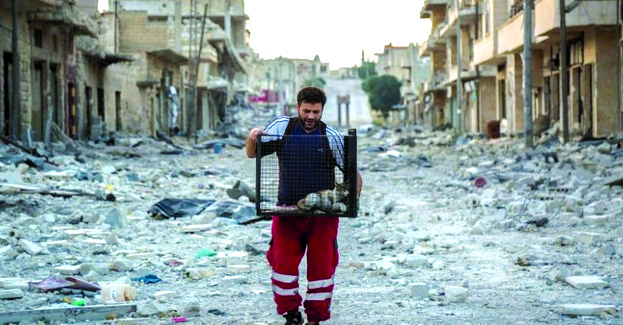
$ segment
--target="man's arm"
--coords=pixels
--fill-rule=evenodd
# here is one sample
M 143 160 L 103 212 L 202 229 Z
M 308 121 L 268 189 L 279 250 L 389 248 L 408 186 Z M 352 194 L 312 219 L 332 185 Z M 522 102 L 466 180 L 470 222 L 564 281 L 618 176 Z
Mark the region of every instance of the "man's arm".
M 245 144 L 245 149 L 246 153 L 249 158 L 255 158 L 256 156 L 256 151 L 258 138 L 260 134 L 266 134 L 263 130 L 258 128 L 255 128 L 250 131 Z

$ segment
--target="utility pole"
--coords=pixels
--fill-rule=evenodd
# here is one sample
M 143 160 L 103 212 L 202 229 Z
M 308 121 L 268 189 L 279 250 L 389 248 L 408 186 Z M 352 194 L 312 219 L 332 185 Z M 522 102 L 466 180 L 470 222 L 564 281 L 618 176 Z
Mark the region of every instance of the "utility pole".
M 457 39 L 456 44 L 457 75 L 456 85 L 457 91 L 457 130 L 459 135 L 461 135 L 463 131 L 462 128 L 462 86 L 461 73 L 462 69 L 461 46 L 461 41 L 462 37 L 461 32 L 460 7 L 459 0 L 455 0 L 457 13 L 456 26 Z
M 19 124 L 18 115 L 19 117 L 21 99 L 20 96 L 21 91 L 20 82 L 20 66 L 19 43 L 18 11 L 18 0 L 12 0 L 12 61 L 12 96 L 11 123 L 10 135 L 15 139 L 19 138 Z
M 533 148 L 533 130 L 532 107 L 532 26 L 532 0 L 524 0 L 524 41 L 523 58 L 524 92 L 523 96 L 524 106 L 524 117 L 525 129 L 524 133 L 525 139 L 525 148 L 528 150 Z
M 569 142 L 569 128 L 568 105 L 568 89 L 569 83 L 567 71 L 568 70 L 567 53 L 566 30 L 566 17 L 565 0 L 560 0 L 560 71 L 562 83 L 562 118 L 563 140 L 564 144 Z
M 201 117 L 197 115 L 199 111 L 197 108 L 197 96 L 198 98 L 197 89 L 199 68 L 201 60 L 201 53 L 203 48 L 203 44 L 205 25 L 207 17 L 208 4 L 206 3 L 204 6 L 204 11 L 199 42 L 199 48 L 196 57 L 193 75 L 193 88 L 192 92 L 193 98 L 192 100 L 194 109 L 194 123 L 192 123 L 192 130 L 194 134 L 195 140 L 196 145 L 198 141 L 197 136 L 197 122 Z
M 194 50 L 196 34 L 195 26 L 196 14 L 196 0 L 191 0 L 189 10 L 189 57 L 190 63 L 188 67 L 189 71 L 189 81 L 190 86 L 186 95 L 186 112 L 185 116 L 186 128 L 186 137 L 189 142 L 192 131 L 193 116 L 194 102 L 195 94 L 193 94 L 194 89 L 193 85 L 194 75 L 193 77 L 194 69 L 194 58 L 195 60 Z

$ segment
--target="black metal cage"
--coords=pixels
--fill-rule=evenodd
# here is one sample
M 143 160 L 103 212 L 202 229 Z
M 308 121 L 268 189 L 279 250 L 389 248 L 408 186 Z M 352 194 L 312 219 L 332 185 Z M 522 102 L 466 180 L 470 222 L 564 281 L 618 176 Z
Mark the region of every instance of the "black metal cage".
M 256 164 L 256 189 L 257 193 L 256 208 L 257 216 L 316 216 L 357 217 L 357 141 L 355 129 L 350 129 L 348 135 L 263 135 L 258 138 Z

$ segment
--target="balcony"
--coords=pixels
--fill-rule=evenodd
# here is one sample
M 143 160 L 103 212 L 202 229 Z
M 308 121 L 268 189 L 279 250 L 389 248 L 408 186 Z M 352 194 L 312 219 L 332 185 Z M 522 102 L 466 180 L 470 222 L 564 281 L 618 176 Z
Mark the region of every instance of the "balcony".
M 461 24 L 466 25 L 476 20 L 477 18 L 477 13 L 476 6 L 479 4 L 472 3 L 468 1 L 463 1 L 460 11 L 457 11 L 457 7 L 454 5 L 448 8 L 448 19 L 450 27 L 455 25 L 457 17 L 460 13 L 460 18 L 462 19 Z
M 429 92 L 442 91 L 446 91 L 446 85 L 445 87 L 447 76 L 447 75 L 443 73 L 439 72 L 435 72 L 431 79 L 425 82 L 423 88 L 424 93 Z
M 566 14 L 566 24 L 567 28 L 579 27 L 593 25 L 616 25 L 616 10 L 611 1 L 580 1 L 578 6 L 570 12 Z M 560 28 L 560 6 L 558 0 L 538 0 L 535 5 L 535 15 L 533 21 L 535 21 L 535 35 L 545 35 Z M 573 0 L 564 0 L 567 6 L 573 2 Z
M 469 67 L 469 63 L 464 62 L 463 69 L 462 68 L 461 78 L 463 81 L 473 79 L 477 77 L 477 74 L 475 69 L 466 68 L 464 67 Z M 457 79 L 457 68 L 456 66 L 452 66 L 449 71 L 448 77 L 445 84 L 448 85 L 455 83 Z
M 524 16 L 523 12 L 521 12 L 511 18 L 499 27 L 497 32 L 498 48 L 498 54 L 506 54 L 515 52 L 523 48 L 524 20 Z M 533 33 L 533 42 L 536 38 Z M 535 24 L 535 19 L 533 18 L 532 23 Z M 533 11 L 533 16 L 534 18 L 534 9 Z
M 498 52 L 498 47 L 497 34 L 498 33 L 494 32 L 474 42 L 474 56 L 473 63 L 476 65 L 480 65 L 489 63 L 497 56 Z
M 426 0 L 420 12 L 420 18 L 422 19 L 426 19 L 431 18 L 431 12 L 434 6 L 446 6 L 448 2 L 448 0 Z

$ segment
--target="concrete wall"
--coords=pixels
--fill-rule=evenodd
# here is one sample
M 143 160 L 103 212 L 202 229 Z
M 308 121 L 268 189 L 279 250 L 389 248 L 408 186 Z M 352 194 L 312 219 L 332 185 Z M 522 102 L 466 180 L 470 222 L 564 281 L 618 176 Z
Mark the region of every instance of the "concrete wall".
M 523 110 L 523 64 L 519 54 L 507 55 L 506 73 L 506 102 L 507 116 L 509 128 L 509 132 L 515 133 L 522 132 L 524 127 Z
M 119 52 L 128 52 L 149 51 L 157 49 L 174 49 L 174 42 L 175 38 L 173 34 L 175 30 L 175 25 L 172 18 L 168 18 L 165 20 L 160 20 L 150 21 L 145 11 L 123 11 L 119 13 L 119 27 L 120 31 L 119 40 Z
M 29 23 L 27 12 L 36 8 L 20 6 L 18 22 L 20 62 L 20 98 L 18 118 L 19 122 L 19 129 L 16 135 L 21 138 L 28 132 L 32 132 L 33 140 L 44 140 L 44 126 L 48 118 L 48 114 L 56 107 L 59 126 L 63 129 L 65 90 L 68 65 L 75 65 L 73 55 L 69 52 L 72 36 L 53 26 L 45 25 L 35 21 Z M 0 28 L 0 57 L 7 53 L 10 59 L 2 62 L 2 69 L 0 75 L 4 74 L 4 66 L 8 66 L 12 56 L 12 21 L 10 7 L 0 10 L 0 25 L 8 28 Z M 11 89 L 5 89 L 2 81 L 0 100 L 0 115 L 2 123 L 11 117 L 5 115 L 5 108 L 4 98 L 11 100 Z M 54 78 L 58 83 L 56 94 L 57 100 L 55 104 L 51 102 L 50 84 Z M 36 29 L 41 32 L 41 46 L 34 45 L 34 35 Z M 55 76 L 50 70 L 51 65 L 56 65 L 57 69 Z M 10 83 L 13 76 L 9 75 L 8 79 Z M 37 86 L 36 92 L 32 87 Z M 36 106 L 33 112 L 33 104 Z
M 596 81 L 594 91 L 596 99 L 595 120 L 595 126 L 594 131 L 596 136 L 602 136 L 609 135 L 618 131 L 618 113 L 616 81 L 616 73 L 612 71 L 616 64 L 616 53 L 617 49 L 614 45 L 618 43 L 615 32 L 604 32 L 598 31 L 596 34 L 596 65 L 594 79 Z
M 614 2 L 608 1 L 587 1 L 580 2 L 579 6 L 566 15 L 566 24 L 569 29 L 577 26 L 610 25 L 616 24 L 616 7 Z M 535 35 L 543 35 L 555 31 L 560 28 L 560 5 L 558 0 L 540 0 L 535 3 L 535 14 L 534 18 L 535 24 Z M 570 0 L 566 0 L 564 4 L 568 5 L 574 1 Z
M 482 131 L 486 130 L 486 123 L 492 120 L 497 120 L 497 105 L 496 100 L 497 96 L 496 77 L 488 77 L 486 78 L 480 78 L 479 89 L 479 102 L 481 115 L 480 118 L 480 130 Z

